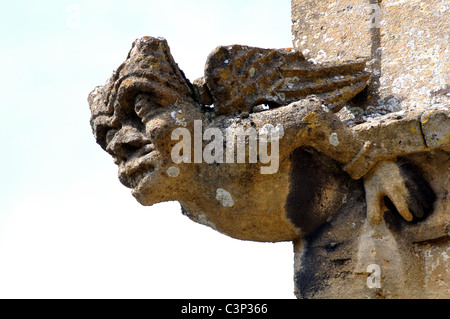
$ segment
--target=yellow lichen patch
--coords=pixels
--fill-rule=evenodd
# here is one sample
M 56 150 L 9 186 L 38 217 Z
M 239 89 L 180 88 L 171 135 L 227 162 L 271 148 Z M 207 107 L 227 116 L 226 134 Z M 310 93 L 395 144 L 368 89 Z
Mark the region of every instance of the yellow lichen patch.
M 130 78 L 128 78 L 122 81 L 122 85 L 127 86 L 131 85 L 132 82 Z
M 428 113 L 424 115 L 423 115 L 421 120 L 422 124 L 426 124 L 429 120 L 431 116 L 432 114 L 433 116 L 433 112 L 430 112 Z
M 321 123 L 319 119 L 319 116 L 314 112 L 308 112 L 307 115 L 302 118 L 302 122 L 303 121 L 307 123 L 307 128 L 309 128 L 313 129 L 319 127 L 321 127 Z
M 442 142 L 439 144 L 444 145 L 450 144 L 450 133 L 447 134 L 442 137 Z

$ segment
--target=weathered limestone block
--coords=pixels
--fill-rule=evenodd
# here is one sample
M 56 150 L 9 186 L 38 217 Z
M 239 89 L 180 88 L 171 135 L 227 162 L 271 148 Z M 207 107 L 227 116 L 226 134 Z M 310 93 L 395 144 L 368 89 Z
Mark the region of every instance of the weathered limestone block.
M 345 60 L 354 57 L 368 57 L 367 69 L 371 74 L 367 88 L 346 106 L 358 117 L 347 122 L 356 135 L 369 142 L 359 156 L 343 168 L 355 178 L 362 177 L 365 196 L 355 190 L 350 193 L 355 197 L 352 207 L 343 205 L 333 218 L 303 240 L 298 240 L 295 245 L 296 282 L 297 296 L 301 298 L 446 298 L 450 297 L 449 226 L 450 214 L 449 197 L 450 155 L 449 151 L 450 117 L 450 61 L 449 46 L 450 8 L 447 0 L 417 1 L 340 0 L 326 1 L 292 0 L 292 27 L 294 48 L 302 52 L 306 59 L 318 65 L 325 62 Z M 413 183 L 417 186 L 410 188 L 410 195 L 402 196 Z
M 440 102 L 449 105 L 450 101 L 450 85 L 449 81 L 450 67 L 450 35 L 447 31 L 450 27 L 450 3 L 446 0 L 439 0 L 425 1 L 413 0 L 411 1 L 380 1 L 380 35 L 381 65 L 380 84 L 379 91 L 382 98 L 394 95 L 406 107 L 426 107 Z
M 401 0 L 384 1 L 372 0 L 330 0 L 326 1 L 292 0 L 292 26 L 294 48 L 302 51 L 306 58 L 317 62 L 336 61 L 360 56 L 370 58 L 369 66 L 372 72 L 367 93 L 369 97 L 363 106 L 371 112 L 385 110 L 390 112 L 413 107 L 423 108 L 435 104 L 449 104 L 450 97 L 449 84 L 450 65 L 449 50 L 450 7 L 447 0 L 422 1 L 418 0 L 405 1 Z
M 370 1 L 348 0 L 322 1 L 300 0 L 292 0 L 292 29 L 294 49 L 298 49 L 304 54 L 306 58 L 316 62 L 334 61 L 351 60 L 357 57 L 371 57 L 372 41 L 370 30 L 374 24 L 373 22 L 372 7 Z
M 421 121 L 421 125 L 424 139 L 427 146 L 431 148 L 436 147 L 448 145 L 450 138 L 450 120 L 449 122 L 450 113 L 448 112 L 448 108 L 441 108 L 437 109 L 431 109 L 422 114 Z

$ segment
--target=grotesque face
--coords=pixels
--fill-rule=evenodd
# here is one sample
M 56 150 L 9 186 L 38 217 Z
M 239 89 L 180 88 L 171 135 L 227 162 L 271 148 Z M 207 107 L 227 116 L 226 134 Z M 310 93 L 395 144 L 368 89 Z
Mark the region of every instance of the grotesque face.
M 156 195 L 162 191 L 151 192 L 157 188 L 169 187 L 171 178 L 171 170 L 173 164 L 171 158 L 171 151 L 173 144 L 170 133 L 180 126 L 192 126 L 195 110 L 191 104 L 179 104 L 161 105 L 155 96 L 150 93 L 137 93 L 130 114 L 127 114 L 121 122 L 119 127 L 108 130 L 106 137 L 106 149 L 114 158 L 119 168 L 119 180 L 126 186 L 132 189 L 133 194 L 142 204 L 146 205 L 165 200 L 171 199 L 169 193 L 165 193 L 166 199 Z M 176 195 L 172 191 L 172 196 Z
M 190 85 L 173 60 L 168 46 L 164 39 L 146 37 L 135 41 L 126 61 L 122 64 L 108 81 L 105 86 L 96 88 L 90 95 L 89 99 L 92 115 L 91 124 L 98 143 L 113 157 L 115 162 L 119 167 L 119 180 L 127 187 L 131 188 L 134 195 L 144 206 L 163 201 L 176 199 L 176 193 L 166 188 L 174 188 L 173 181 L 167 178 L 171 171 L 171 149 L 174 143 L 171 139 L 171 133 L 175 128 L 191 126 L 195 118 L 202 118 L 193 101 Z
M 133 189 L 139 185 L 144 179 L 149 179 L 155 171 L 157 160 L 155 147 L 151 140 L 147 135 L 145 129 L 145 116 L 140 112 L 141 108 L 142 100 L 151 98 L 139 94 L 136 98 L 135 106 L 133 110 L 137 116 L 134 120 L 131 118 L 120 123 L 120 127 L 109 129 L 106 134 L 106 151 L 111 154 L 119 168 L 119 180 L 126 186 Z

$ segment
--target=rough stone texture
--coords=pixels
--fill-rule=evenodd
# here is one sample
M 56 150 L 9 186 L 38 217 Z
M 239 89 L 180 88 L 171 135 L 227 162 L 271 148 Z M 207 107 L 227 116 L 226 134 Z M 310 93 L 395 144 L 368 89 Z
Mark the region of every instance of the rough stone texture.
M 428 152 L 420 153 L 400 158 L 399 161 L 413 165 L 415 172 L 419 171 L 437 195 L 432 213 L 420 222 L 410 223 L 403 219 L 394 207 L 389 205 L 380 226 L 366 222 L 368 213 L 362 180 L 350 182 L 349 199 L 339 209 L 332 219 L 321 226 L 318 230 L 295 243 L 295 273 L 296 293 L 299 298 L 448 298 L 450 293 L 449 233 L 450 223 L 449 179 L 441 176 L 448 176 L 450 168 L 450 153 L 443 150 L 436 150 Z M 379 265 L 381 270 L 381 288 L 370 288 L 367 285 L 368 274 L 367 267 L 372 264 Z
M 312 234 L 295 243 L 296 293 L 299 298 L 450 298 L 449 226 L 450 221 L 449 190 L 450 160 L 449 145 L 450 139 L 449 44 L 450 8 L 448 0 L 417 1 L 340 0 L 326 1 L 292 0 L 292 27 L 294 48 L 302 52 L 306 59 L 318 64 L 360 57 L 368 58 L 367 70 L 371 73 L 367 88 L 346 106 L 354 115 L 339 114 L 362 140 L 378 140 L 370 156 L 365 156 L 346 166 L 358 164 L 363 173 L 365 195 L 355 190 L 349 193 L 357 198 L 347 208 L 344 204 L 333 218 Z M 368 288 L 367 281 L 370 275 L 367 267 L 374 264 L 380 267 L 381 277 L 380 288 Z M 370 172 L 363 169 L 367 162 L 379 162 Z M 393 180 L 403 179 L 403 183 L 392 185 Z M 406 193 L 411 192 L 402 199 L 397 195 Z M 395 153 L 391 163 L 388 153 Z M 426 210 L 430 214 L 421 216 Z M 386 159 L 380 162 L 378 156 Z
M 316 62 L 349 60 L 359 57 L 371 57 L 372 40 L 370 30 L 372 24 L 371 19 L 371 6 L 369 1 L 347 0 L 326 1 L 294 0 L 292 3 L 292 28 L 294 49 L 300 50 L 307 59 Z
M 380 53 L 392 48 L 381 49 L 382 32 L 370 11 L 380 6 L 368 2 L 314 1 L 293 0 L 295 47 L 312 45 L 302 53 L 285 49 L 265 49 L 240 46 L 218 47 L 208 58 L 204 77 L 191 84 L 175 62 L 166 41 L 161 38 L 144 37 L 135 41 L 126 60 L 103 86 L 95 88 L 89 96 L 92 129 L 98 143 L 111 154 L 119 168 L 119 179 L 143 206 L 170 200 L 180 201 L 185 216 L 234 238 L 257 241 L 293 241 L 295 252 L 295 277 L 296 293 L 299 298 L 430 298 L 449 297 L 449 236 L 450 110 L 444 97 L 446 88 L 427 81 L 419 91 L 427 93 L 428 100 L 406 85 L 396 92 L 393 78 L 387 94 L 381 77 L 393 75 Z M 401 101 L 402 111 L 381 116 L 367 116 L 375 96 L 378 103 Z M 396 69 L 418 77 L 419 85 L 429 65 L 419 58 L 415 68 Z M 366 110 L 363 116 L 342 121 L 343 113 L 337 113 L 343 105 Z M 360 56 L 372 58 L 364 72 Z M 439 59 L 432 69 L 447 65 Z M 441 73 L 437 72 L 433 79 L 442 82 Z M 436 48 L 436 58 L 443 52 Z M 326 50 L 314 52 L 316 46 Z M 314 59 L 304 60 L 309 53 Z M 407 104 L 415 98 L 416 104 Z
M 334 61 L 353 58 L 358 56 L 370 58 L 369 67 L 372 73 L 367 92 L 368 98 L 361 106 L 370 113 L 374 112 L 393 111 L 414 107 L 423 108 L 435 104 L 449 104 L 450 97 L 449 84 L 450 63 L 449 52 L 450 6 L 448 0 L 432 0 L 428 1 L 412 0 L 408 1 L 400 0 L 381 1 L 375 0 L 330 0 L 326 1 L 292 0 L 292 26 L 294 48 L 300 50 L 307 58 L 317 62 Z

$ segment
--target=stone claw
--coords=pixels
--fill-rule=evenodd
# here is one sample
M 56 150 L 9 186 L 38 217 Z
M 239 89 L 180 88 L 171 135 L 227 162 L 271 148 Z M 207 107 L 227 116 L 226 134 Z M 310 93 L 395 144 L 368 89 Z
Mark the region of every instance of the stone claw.
M 368 219 L 371 224 L 376 225 L 380 223 L 383 219 L 383 214 L 388 210 L 393 210 L 399 213 L 406 221 L 411 222 L 425 218 L 427 214 L 431 212 L 436 196 L 430 185 L 425 180 L 412 166 L 407 163 L 388 161 L 384 161 L 377 164 L 365 178 L 364 183 L 366 194 L 367 209 Z

